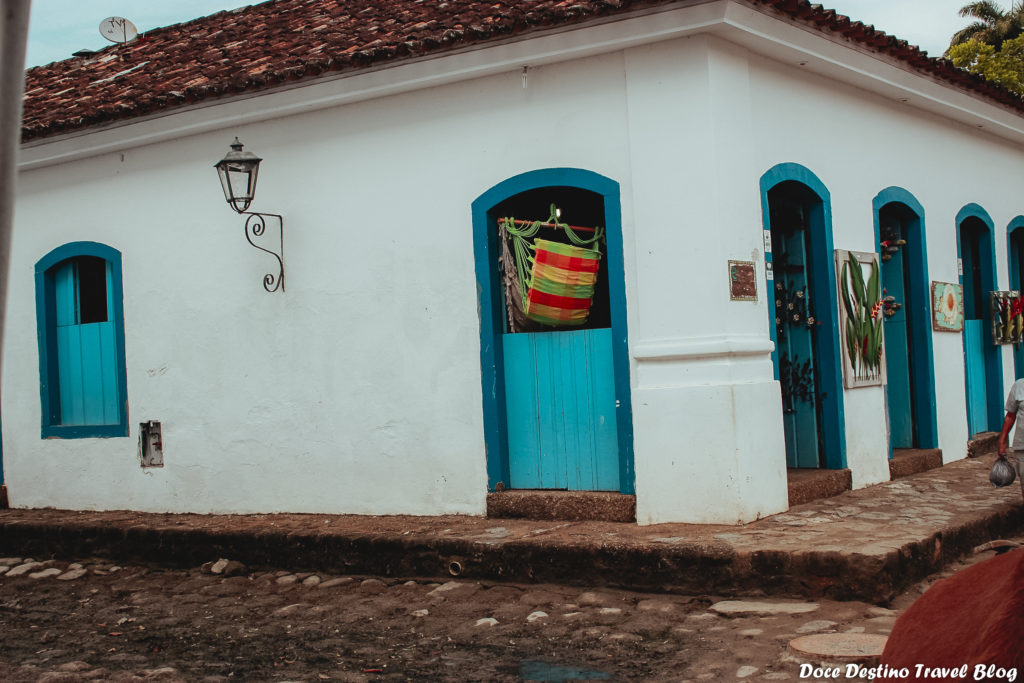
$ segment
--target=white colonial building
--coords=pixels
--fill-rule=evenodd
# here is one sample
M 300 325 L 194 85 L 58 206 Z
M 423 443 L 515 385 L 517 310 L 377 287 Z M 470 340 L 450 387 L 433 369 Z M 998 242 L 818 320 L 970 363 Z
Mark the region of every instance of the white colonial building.
M 970 435 L 999 427 L 1003 397 L 1022 360 L 991 341 L 986 292 L 1019 287 L 1024 251 L 1024 102 L 872 28 L 799 0 L 649 0 L 641 2 L 309 2 L 279 0 L 152 31 L 130 43 L 28 71 L 4 354 L 2 471 L 12 506 L 183 512 L 485 515 L 489 492 L 544 489 L 617 492 L 635 498 L 637 522 L 740 523 L 788 509 L 787 470 L 848 470 L 855 488 L 887 481 L 893 448 L 941 449 L 946 461 L 963 458 Z M 509 320 L 498 220 L 547 221 L 553 203 L 569 225 L 604 229 L 594 300 L 585 326 L 519 331 Z M 843 370 L 847 339 L 835 252 L 877 253 L 904 240 L 880 266 L 882 285 L 900 306 L 887 317 L 882 381 L 847 387 Z M 252 241 L 284 258 L 248 246 L 244 218 L 226 207 L 214 167 L 235 137 L 263 160 L 251 211 L 273 214 Z M 963 286 L 964 332 L 934 330 L 931 283 Z M 541 236 L 558 242 L 567 231 L 542 227 Z

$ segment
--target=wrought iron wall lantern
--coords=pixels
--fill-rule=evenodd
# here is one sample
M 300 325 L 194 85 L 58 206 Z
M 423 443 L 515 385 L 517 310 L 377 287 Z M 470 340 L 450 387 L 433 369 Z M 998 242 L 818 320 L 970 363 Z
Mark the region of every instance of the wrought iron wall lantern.
M 266 291 L 273 292 L 278 290 L 285 291 L 283 253 L 283 217 L 276 214 L 251 212 L 246 211 L 254 198 L 259 166 L 262 159 L 250 152 L 244 152 L 242 143 L 236 137 L 225 157 L 215 164 L 226 200 L 233 210 L 242 215 L 248 216 L 244 228 L 244 234 L 250 245 L 275 257 L 279 265 L 279 273 L 275 276 L 272 272 L 264 276 L 263 285 Z M 262 239 L 266 232 L 268 219 L 277 225 L 279 238 L 279 247 L 278 252 L 260 245 L 253 240 L 267 241 Z

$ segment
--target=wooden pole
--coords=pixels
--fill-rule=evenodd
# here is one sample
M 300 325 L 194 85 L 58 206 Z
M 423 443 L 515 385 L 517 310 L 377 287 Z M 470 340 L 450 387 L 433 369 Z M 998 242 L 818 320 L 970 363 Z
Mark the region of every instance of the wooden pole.
M 595 232 L 596 228 L 568 225 L 568 227 L 574 231 L 581 232 Z M 557 224 L 542 222 L 541 227 L 556 229 L 562 229 L 567 226 L 564 224 Z M 513 225 L 532 225 L 534 221 L 523 220 L 517 219 L 513 219 Z M 500 218 L 499 222 L 509 219 L 506 218 Z

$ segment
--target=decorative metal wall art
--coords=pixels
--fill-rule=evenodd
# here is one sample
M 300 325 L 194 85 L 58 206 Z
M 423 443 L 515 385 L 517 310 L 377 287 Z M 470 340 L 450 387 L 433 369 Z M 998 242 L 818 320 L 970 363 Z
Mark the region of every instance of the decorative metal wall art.
M 777 340 L 782 340 L 786 338 L 788 328 L 801 327 L 813 329 L 818 323 L 813 312 L 809 309 L 806 289 L 806 285 L 796 287 L 795 285 L 787 288 L 781 280 L 775 283 L 775 303 Z
M 958 284 L 932 281 L 931 285 L 932 319 L 933 330 L 940 332 L 962 332 L 964 320 L 963 299 L 962 286 Z
M 839 309 L 839 322 L 844 341 L 842 348 L 844 379 L 844 387 L 851 388 L 882 385 L 884 378 L 884 346 L 883 315 L 884 301 L 882 293 L 879 256 L 875 253 L 835 250 L 835 256 L 839 293 L 842 304 Z
M 1020 291 L 992 291 L 990 297 L 990 306 L 992 321 L 992 336 L 994 344 L 1018 344 L 1024 341 L 1024 299 L 1020 295 Z
M 263 285 L 266 291 L 273 292 L 280 288 L 284 292 L 283 234 L 283 217 L 276 214 L 245 212 L 248 217 L 245 224 L 245 236 L 250 245 L 275 257 L 278 263 L 278 272 L 276 276 L 272 273 L 267 273 L 263 279 Z M 255 242 L 254 238 L 260 240 L 264 237 L 266 231 L 268 218 L 276 224 L 278 236 L 277 251 L 263 247 Z

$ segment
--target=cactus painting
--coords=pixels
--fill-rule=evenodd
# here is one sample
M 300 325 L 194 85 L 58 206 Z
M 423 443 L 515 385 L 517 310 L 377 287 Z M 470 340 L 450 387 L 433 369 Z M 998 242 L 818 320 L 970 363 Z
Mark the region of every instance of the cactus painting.
M 883 312 L 884 304 L 879 265 L 877 254 L 836 250 L 836 263 L 841 304 L 839 319 L 843 342 L 844 385 L 848 388 L 879 385 L 883 382 L 884 363 Z

